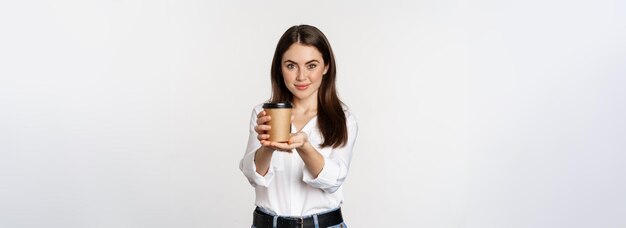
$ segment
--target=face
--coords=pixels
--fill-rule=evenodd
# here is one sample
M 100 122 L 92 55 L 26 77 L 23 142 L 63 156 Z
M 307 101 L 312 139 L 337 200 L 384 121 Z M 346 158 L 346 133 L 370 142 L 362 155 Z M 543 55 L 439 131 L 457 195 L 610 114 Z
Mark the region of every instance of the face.
M 321 53 L 313 46 L 309 46 L 298 43 L 294 43 L 289 48 L 282 56 L 281 69 L 286 87 L 289 89 L 294 96 L 294 99 L 305 99 L 313 97 L 316 97 L 324 74 L 328 71 L 328 66 L 324 62 Z

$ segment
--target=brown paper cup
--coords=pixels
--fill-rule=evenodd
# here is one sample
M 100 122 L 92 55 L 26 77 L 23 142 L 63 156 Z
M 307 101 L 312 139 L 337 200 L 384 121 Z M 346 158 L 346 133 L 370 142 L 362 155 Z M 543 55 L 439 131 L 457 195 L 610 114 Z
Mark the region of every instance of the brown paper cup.
M 267 115 L 271 116 L 271 120 L 267 123 L 272 127 L 269 131 L 269 141 L 276 142 L 286 142 L 289 140 L 291 132 L 291 123 L 292 107 L 291 103 L 287 102 L 281 102 L 277 103 L 264 103 L 263 107 Z

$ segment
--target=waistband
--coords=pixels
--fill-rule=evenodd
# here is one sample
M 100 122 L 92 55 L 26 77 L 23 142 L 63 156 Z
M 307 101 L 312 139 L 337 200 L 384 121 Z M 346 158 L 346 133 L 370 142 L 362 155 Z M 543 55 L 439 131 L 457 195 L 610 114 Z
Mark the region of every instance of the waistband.
M 257 207 L 254 212 L 253 219 L 253 225 L 258 228 L 274 228 L 274 223 L 276 226 L 276 228 L 304 228 L 327 227 L 337 225 L 342 223 L 343 221 L 341 210 L 340 208 L 335 210 L 324 213 L 301 217 L 295 217 L 281 216 L 271 215 L 265 212 Z M 315 225 L 317 222 L 317 226 Z

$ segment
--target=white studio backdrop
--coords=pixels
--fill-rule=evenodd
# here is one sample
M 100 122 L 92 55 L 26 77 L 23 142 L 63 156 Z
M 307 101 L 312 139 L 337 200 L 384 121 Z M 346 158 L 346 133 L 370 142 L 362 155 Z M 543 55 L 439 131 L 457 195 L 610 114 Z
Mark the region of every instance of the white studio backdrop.
M 269 69 L 273 50 L 280 35 L 291 25 L 305 23 L 317 26 L 329 37 L 338 61 L 338 90 L 359 120 L 360 130 L 349 179 L 345 184 L 344 214 L 350 227 L 626 227 L 626 104 L 626 3 L 622 1 L 490 1 L 420 1 L 246 1 L 2 1 L 0 11 L 0 227 L 250 227 L 255 193 L 237 168 L 245 148 L 251 108 L 269 97 Z

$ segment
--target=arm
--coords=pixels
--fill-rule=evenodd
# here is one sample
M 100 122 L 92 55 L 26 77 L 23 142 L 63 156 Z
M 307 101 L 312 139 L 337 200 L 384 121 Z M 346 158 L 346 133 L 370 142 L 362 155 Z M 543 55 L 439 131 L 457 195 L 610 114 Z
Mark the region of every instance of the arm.
M 298 153 L 302 159 L 308 171 L 316 177 L 322 170 L 324 166 L 325 161 L 324 156 L 320 153 L 312 146 L 308 140 L 307 134 L 303 132 L 293 133 L 292 135 L 287 143 L 280 143 L 274 142 L 270 143 L 270 147 L 283 151 L 292 151 L 294 148 Z
M 302 158 L 306 168 L 303 174 L 303 181 L 312 186 L 331 193 L 337 191 L 346 179 L 352 155 L 352 150 L 357 136 L 358 128 L 356 118 L 350 114 L 347 119 L 348 131 L 348 140 L 345 146 L 338 148 L 334 148 L 328 157 L 324 156 L 311 145 L 308 140 L 308 136 L 304 132 L 300 132 L 293 134 L 288 143 L 279 143 L 271 142 L 270 147 L 283 151 L 295 149 Z
M 326 192 L 332 193 L 338 190 L 344 182 L 347 177 L 353 152 L 353 149 L 358 131 L 358 127 L 356 119 L 352 114 L 347 115 L 348 136 L 348 140 L 345 146 L 337 148 L 333 148 L 329 155 L 327 157 L 323 157 L 323 167 L 317 174 L 310 168 L 304 171 L 303 177 L 303 181 L 313 187 L 319 188 Z
M 273 150 L 263 145 L 269 143 L 263 139 L 269 135 L 264 134 L 264 124 L 256 124 L 260 121 L 264 123 L 267 122 L 265 119 L 269 120 L 269 117 L 264 119 L 258 117 L 265 113 L 259 108 L 253 110 L 249 126 L 249 136 L 246 151 L 242 159 L 241 159 L 239 168 L 253 187 L 259 186 L 263 186 L 267 187 L 273 179 L 274 173 L 270 166 Z
M 317 177 L 322 170 L 325 164 L 325 159 L 322 154 L 321 154 L 312 146 L 307 139 L 306 142 L 300 147 L 296 149 L 298 153 L 302 159 L 309 173 L 311 173 L 313 177 L 317 178 Z
M 260 148 L 256 150 L 254 159 L 256 167 L 256 172 L 261 175 L 264 176 L 266 175 L 269 169 L 270 164 L 273 152 L 273 151 L 274 150 L 264 146 L 261 146 Z

